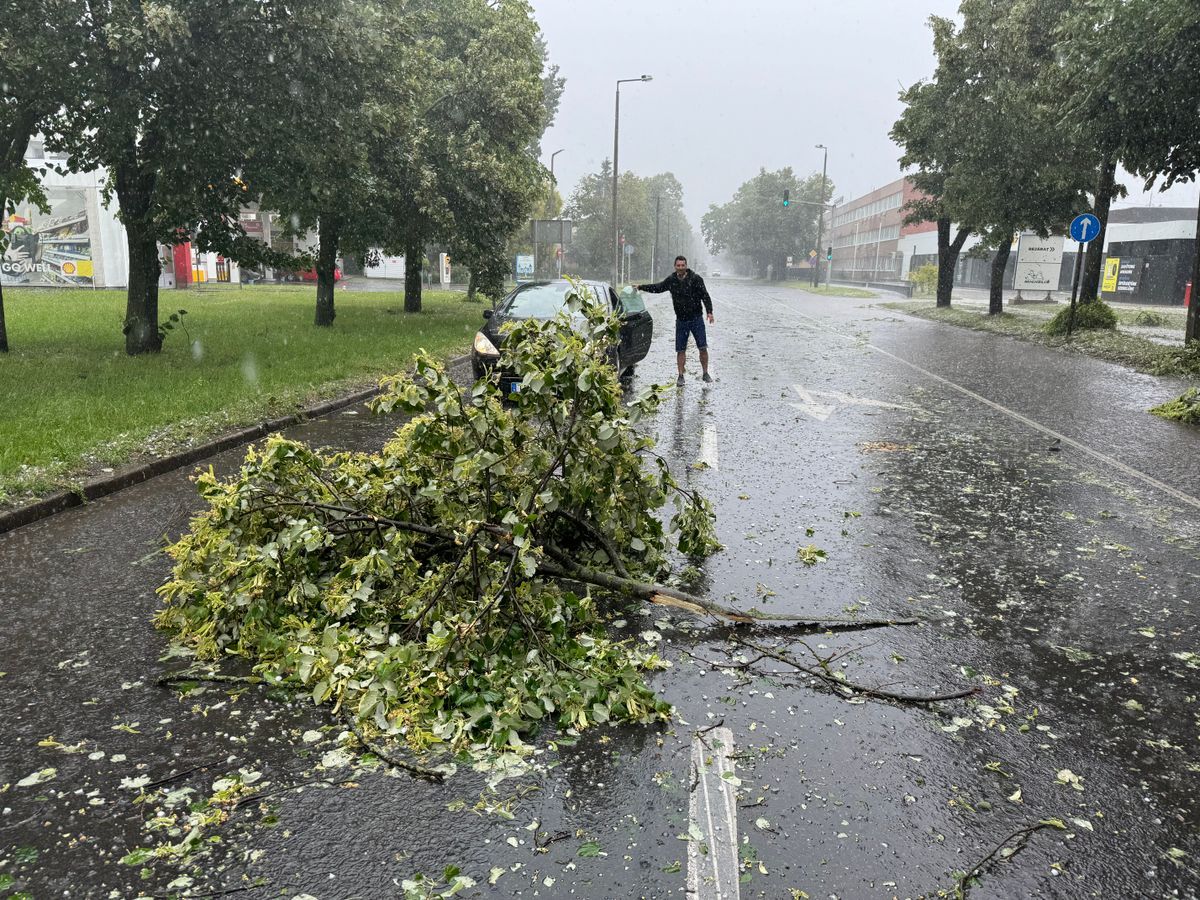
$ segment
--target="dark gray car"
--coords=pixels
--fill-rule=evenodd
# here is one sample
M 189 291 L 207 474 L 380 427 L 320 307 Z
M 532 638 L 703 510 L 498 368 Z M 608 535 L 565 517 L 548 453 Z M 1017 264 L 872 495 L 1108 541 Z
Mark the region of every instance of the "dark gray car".
M 496 367 L 506 335 L 501 330 L 506 323 L 529 318 L 550 319 L 565 309 L 567 293 L 573 286 L 566 280 L 532 282 L 520 285 L 500 302 L 495 310 L 484 310 L 485 324 L 475 338 L 472 351 L 473 368 L 476 379 Z M 613 353 L 613 365 L 623 377 L 631 375 L 634 368 L 648 353 L 653 335 L 653 321 L 639 292 L 631 291 L 618 295 L 607 282 L 586 281 L 581 283 L 599 299 L 603 299 L 621 318 L 620 341 Z M 509 372 L 501 371 L 500 382 L 504 394 L 519 391 L 520 378 Z

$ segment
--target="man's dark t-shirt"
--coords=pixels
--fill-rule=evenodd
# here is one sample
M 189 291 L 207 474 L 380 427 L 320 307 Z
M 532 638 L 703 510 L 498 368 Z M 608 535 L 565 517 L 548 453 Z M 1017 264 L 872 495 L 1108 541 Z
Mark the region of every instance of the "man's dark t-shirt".
M 682 279 L 674 272 L 661 282 L 655 284 L 637 285 L 637 290 L 653 293 L 671 292 L 674 310 L 677 320 L 689 320 L 699 318 L 703 311 L 712 314 L 713 306 L 702 277 L 689 268 Z

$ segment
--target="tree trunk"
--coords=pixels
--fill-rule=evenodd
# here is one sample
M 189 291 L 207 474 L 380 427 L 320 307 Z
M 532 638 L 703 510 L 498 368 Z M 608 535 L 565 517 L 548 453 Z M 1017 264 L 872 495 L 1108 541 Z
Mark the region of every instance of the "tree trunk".
M 131 219 L 125 222 L 129 263 L 126 319 L 125 323 L 126 351 L 129 355 L 160 351 L 163 342 L 158 329 L 158 282 L 161 269 L 157 244 L 152 227 L 143 220 L 135 221 Z
M 1200 342 L 1200 295 L 1200 252 L 1200 205 L 1198 205 L 1197 216 L 1197 228 L 1191 280 L 1192 286 L 1192 292 L 1187 314 L 1185 334 L 1185 346 L 1193 342 Z
M 950 237 L 951 223 L 950 218 L 942 218 L 937 220 L 938 234 L 938 274 L 936 300 L 936 307 L 950 307 L 957 260 L 965 243 L 971 232 L 969 228 L 960 228 L 952 241 Z
M 424 260 L 424 246 L 422 240 L 414 238 L 408 241 L 406 249 L 406 273 L 405 277 L 404 306 L 406 312 L 420 312 L 422 308 L 422 275 Z
M 9 347 L 7 337 L 6 325 L 4 312 L 3 291 L 3 287 L 0 283 L 0 352 L 9 353 Z M 0 209 L 3 209 L 2 204 L 0 204 Z
M 1115 185 L 1116 161 L 1107 159 L 1102 162 L 1095 196 L 1094 213 L 1100 221 L 1100 232 L 1089 244 L 1083 270 L 1079 296 L 1079 303 L 1088 303 L 1098 299 L 1102 268 L 1102 258 L 1108 217 Z
M 477 290 L 477 278 L 475 270 L 471 269 L 469 275 L 467 298 L 467 302 L 475 302 Z
M 999 248 L 993 261 L 991 270 L 989 302 L 989 315 L 1000 315 L 1003 311 L 1003 283 L 1008 260 L 1011 254 L 1011 240 L 1005 239 Z
M 0 352 L 8 353 L 9 350 L 4 312 L 3 291 L 2 278 L 0 278 Z M 0 216 L 4 216 L 6 211 L 6 198 L 0 193 Z M 5 242 L 0 237 L 0 261 L 2 261 L 5 250 Z
M 116 167 L 115 176 L 116 192 L 127 237 L 129 269 L 127 293 L 127 307 L 124 328 L 126 353 L 130 355 L 161 351 L 162 340 L 158 326 L 158 283 L 161 267 L 151 209 L 157 177 L 155 172 L 138 164 L 135 139 L 130 135 L 127 155 Z
M 317 297 L 315 315 L 315 325 L 319 327 L 332 327 L 335 317 L 335 272 L 340 229 L 336 219 L 322 217 L 319 223 L 319 244 L 316 270 L 317 278 Z

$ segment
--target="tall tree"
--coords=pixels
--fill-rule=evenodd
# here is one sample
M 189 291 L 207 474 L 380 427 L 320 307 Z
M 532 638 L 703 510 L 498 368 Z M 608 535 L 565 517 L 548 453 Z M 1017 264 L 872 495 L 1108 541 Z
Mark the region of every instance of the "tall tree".
M 542 190 L 544 174 L 536 155 L 536 145 L 548 123 L 542 49 L 530 7 L 525 0 L 451 0 L 433 8 L 414 34 L 425 53 L 422 104 L 416 116 L 388 144 L 375 147 L 376 172 L 391 198 L 389 247 L 406 255 L 405 309 L 413 313 L 421 309 L 421 265 L 426 245 L 436 242 L 490 257 L 494 265 L 498 251 L 518 223 L 526 221 Z
M 626 170 L 620 176 L 618 188 L 620 229 L 627 245 L 633 247 L 631 279 L 638 281 L 651 277 L 658 277 L 658 273 L 649 274 L 655 239 L 657 206 L 658 260 L 660 271 L 666 257 L 679 253 L 688 254 L 694 242 L 694 232 L 683 209 L 683 187 L 674 173 L 666 172 L 644 177 Z M 574 221 L 575 239 L 571 249 L 572 270 L 582 275 L 606 280 L 611 277 L 613 233 L 611 203 L 612 177 L 611 161 L 604 158 L 598 171 L 583 176 L 568 199 L 564 214 Z
M 1086 304 L 1098 298 L 1109 213 L 1113 199 L 1126 195 L 1125 189 L 1117 180 L 1118 167 L 1136 136 L 1131 132 L 1129 121 L 1118 113 L 1110 86 L 1097 78 L 1096 57 L 1109 51 L 1107 43 L 1115 38 L 1112 29 L 1113 0 L 1078 0 L 1070 6 L 1055 35 L 1056 53 L 1045 57 L 1039 79 L 1042 83 L 1041 100 L 1054 108 L 1059 119 L 1056 128 L 1071 133 L 1077 160 L 1094 171 L 1091 210 L 1100 221 L 1100 233 L 1089 243 L 1079 286 L 1079 301 Z M 1140 83 L 1145 75 L 1129 68 L 1130 55 L 1123 53 L 1119 72 L 1110 73 L 1119 81 L 1131 78 Z M 1125 37 L 1118 40 L 1124 47 Z
M 107 170 L 106 193 L 117 197 L 127 237 L 129 267 L 124 347 L 130 355 L 159 351 L 158 309 L 159 243 L 174 243 L 191 232 L 196 245 L 242 259 L 256 250 L 240 228 L 238 213 L 247 196 L 244 182 L 239 179 L 248 136 L 268 123 L 247 120 L 248 94 L 256 89 L 255 78 L 230 77 L 230 64 L 250 68 L 256 59 L 266 58 L 286 16 L 283 0 L 194 0 L 150 3 L 140 0 L 94 0 L 79 7 L 77 26 L 83 45 L 73 63 L 80 82 L 72 103 L 63 107 L 48 129 L 48 144 L 69 154 L 72 171 Z
M 962 0 L 963 26 L 947 31 L 942 49 L 950 66 L 940 72 L 943 56 L 939 54 L 939 83 L 954 77 L 963 93 L 961 108 L 968 117 L 965 132 L 957 122 L 940 140 L 957 140 L 960 144 L 952 163 L 946 168 L 941 203 L 949 218 L 979 233 L 982 247 L 994 248 L 988 312 L 996 314 L 1003 312 L 1003 278 L 1015 231 L 1032 230 L 1043 235 L 1060 228 L 1087 203 L 1084 192 L 1091 182 L 1091 170 L 1078 162 L 1073 135 L 1055 127 L 1056 115 L 1039 94 L 1038 74 L 1048 58 L 1058 52 L 1053 41 L 1055 23 L 1062 21 L 1067 0 L 1027 0 L 1014 4 L 1004 0 Z
M 823 177 L 817 172 L 803 179 L 797 177 L 791 167 L 771 172 L 763 169 L 753 178 L 741 185 L 732 200 L 723 206 L 712 205 L 702 220 L 702 231 L 710 252 L 718 253 L 727 251 L 748 260 L 756 276 L 782 279 L 786 271 L 787 257 L 803 257 L 816 246 L 818 217 L 834 190 L 833 182 L 825 179 L 825 195 L 821 194 Z M 789 196 L 789 206 L 782 205 L 785 190 Z
M 906 225 L 934 221 L 937 225 L 938 278 L 935 304 L 941 308 L 951 306 L 955 270 L 960 253 L 972 230 L 971 226 L 953 222 L 943 200 L 947 175 L 957 164 L 972 114 L 972 99 L 966 89 L 965 61 L 957 54 L 955 25 L 950 19 L 934 16 L 929 19 L 938 66 L 932 81 L 917 83 L 901 92 L 900 97 L 906 108 L 891 130 L 891 137 L 904 150 L 900 162 L 902 168 L 912 168 L 908 177 L 921 195 L 906 205 Z
M 45 201 L 38 175 L 26 162 L 25 154 L 30 141 L 43 126 L 47 118 L 66 102 L 69 93 L 77 83 L 72 65 L 79 42 L 78 4 L 65 0 L 0 0 L 0 219 L 6 219 L 13 205 L 29 199 L 45 211 Z M 4 308 L 3 287 L 0 283 L 0 352 L 7 352 L 9 348 Z M 0 260 L 7 249 L 7 232 L 0 228 Z
M 397 123 L 410 118 L 416 90 L 411 77 L 408 25 L 401 5 L 373 0 L 296 0 L 288 7 L 287 20 L 266 60 L 259 61 L 257 75 L 263 88 L 254 99 L 254 118 L 277 120 L 278 126 L 257 131 L 247 164 L 247 179 L 265 207 L 279 213 L 285 235 L 303 236 L 315 229 L 318 233 L 315 325 L 332 326 L 335 316 L 335 262 L 344 251 L 362 255 L 381 241 L 386 221 L 380 208 L 384 202 L 371 169 L 370 146 L 391 136 Z
M 1200 170 L 1200 80 L 1197 76 L 1196 48 L 1200 46 L 1200 6 L 1193 0 L 1108 0 L 1101 11 L 1108 14 L 1097 29 L 1094 63 L 1098 89 L 1106 92 L 1114 118 L 1121 122 L 1127 138 L 1121 158 L 1126 167 L 1147 179 L 1147 187 L 1160 182 L 1164 190 L 1176 183 L 1193 181 Z M 1198 207 L 1196 244 L 1192 268 L 1193 299 L 1189 308 L 1185 330 L 1185 344 L 1200 341 L 1200 226 L 1200 211 Z

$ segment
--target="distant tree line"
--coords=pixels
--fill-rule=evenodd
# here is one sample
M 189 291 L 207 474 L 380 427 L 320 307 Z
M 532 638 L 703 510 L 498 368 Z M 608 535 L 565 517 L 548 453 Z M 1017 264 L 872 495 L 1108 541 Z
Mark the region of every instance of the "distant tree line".
M 663 277 L 675 255 L 691 255 L 696 247 L 694 232 L 683 211 L 683 187 L 675 175 L 669 172 L 644 177 L 627 170 L 621 173 L 618 184 L 618 215 L 620 230 L 626 246 L 633 248 L 628 261 L 629 281 L 643 282 Z M 588 277 L 611 279 L 613 266 L 612 161 L 604 159 L 598 172 L 583 175 L 566 202 L 563 214 L 574 222 L 574 241 L 568 252 L 571 270 Z M 652 273 L 652 263 L 657 265 L 657 271 Z
M 1200 42 L 1200 2 L 1184 0 L 963 0 L 959 9 L 961 24 L 939 16 L 930 19 L 937 64 L 934 76 L 901 92 L 905 110 L 892 130 L 915 185 L 927 196 L 909 205 L 908 220 L 938 222 L 938 306 L 950 306 L 955 263 L 968 235 L 977 234 L 983 247 L 996 250 L 991 279 L 990 312 L 1002 310 L 1002 279 L 1014 231 L 1031 230 L 1044 236 L 1062 227 L 1078 212 L 1094 212 L 1103 230 L 1089 245 L 1079 291 L 1085 304 L 1098 298 L 1105 230 L 1112 200 L 1124 194 L 1116 178 L 1119 166 L 1144 179 L 1147 188 L 1194 180 L 1200 167 L 1200 83 L 1194 58 Z M 1184 341 L 1200 341 L 1200 304 L 1191 303 Z M 1200 239 L 1193 264 L 1193 285 L 1200 285 Z
M 818 248 L 818 219 L 833 193 L 833 182 L 825 181 L 822 197 L 823 176 L 817 173 L 801 179 L 789 166 L 777 171 L 762 170 L 740 186 L 731 201 L 723 205 L 712 205 L 702 220 L 702 231 L 709 250 L 715 254 L 724 253 L 732 258 L 741 274 L 778 280 L 785 276 L 789 256 L 795 261 L 808 259 L 809 252 L 815 248 L 822 256 L 825 248 Z M 788 205 L 784 205 L 784 191 L 788 194 Z
M 45 207 L 45 195 L 23 155 L 31 136 L 44 133 L 47 150 L 68 154 L 59 171 L 107 170 L 106 195 L 118 199 L 130 261 L 124 348 L 133 355 L 161 349 L 158 313 L 159 245 L 191 241 L 244 265 L 295 266 L 298 261 L 245 234 L 238 212 L 251 203 L 276 213 L 287 236 L 318 229 L 317 271 L 316 325 L 333 324 L 335 261 L 341 254 L 364 256 L 374 248 L 407 255 L 406 310 L 420 311 L 423 250 L 435 241 L 491 284 L 506 267 L 507 242 L 546 190 L 545 171 L 538 161 L 540 137 L 553 118 L 564 83 L 551 66 L 527 0 L 286 0 L 0 0 L 0 212 L 26 199 Z M 0 293 L 0 349 L 8 348 Z

